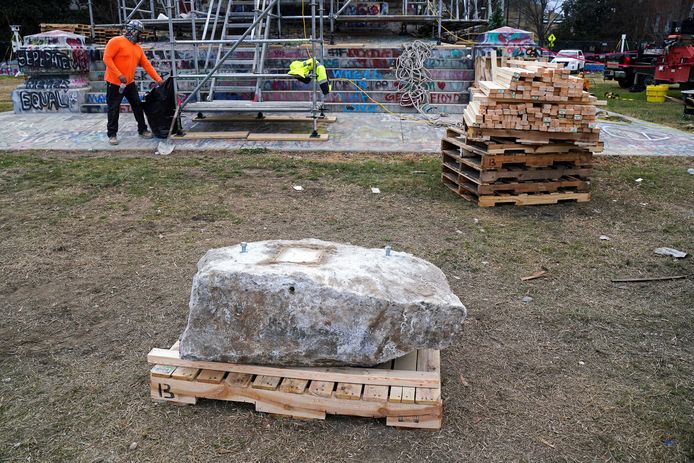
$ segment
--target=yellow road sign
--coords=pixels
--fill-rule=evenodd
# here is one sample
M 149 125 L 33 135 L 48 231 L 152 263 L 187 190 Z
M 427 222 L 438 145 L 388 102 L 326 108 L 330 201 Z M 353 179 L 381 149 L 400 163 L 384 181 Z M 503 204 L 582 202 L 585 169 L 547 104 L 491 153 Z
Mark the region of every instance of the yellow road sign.
M 556 40 L 556 38 L 554 34 L 552 34 L 554 33 L 550 34 L 547 38 L 549 42 L 555 42 Z

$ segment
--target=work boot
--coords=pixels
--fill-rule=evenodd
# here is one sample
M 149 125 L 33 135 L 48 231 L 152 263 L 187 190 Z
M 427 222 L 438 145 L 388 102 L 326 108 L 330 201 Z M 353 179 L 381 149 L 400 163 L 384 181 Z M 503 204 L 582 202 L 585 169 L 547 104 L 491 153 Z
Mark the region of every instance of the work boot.
M 146 130 L 138 135 L 143 138 L 148 139 L 154 138 L 153 137 L 153 133 L 148 130 Z
M 119 142 L 116 136 L 113 136 L 108 138 L 109 144 L 114 145 L 118 145 L 119 143 Z

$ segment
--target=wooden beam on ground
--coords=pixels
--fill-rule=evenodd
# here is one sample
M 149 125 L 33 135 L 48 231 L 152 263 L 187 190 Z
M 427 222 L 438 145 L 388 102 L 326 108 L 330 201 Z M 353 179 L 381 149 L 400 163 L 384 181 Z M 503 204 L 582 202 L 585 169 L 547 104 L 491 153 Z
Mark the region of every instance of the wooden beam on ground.
M 323 142 L 327 141 L 329 137 L 328 134 L 319 134 L 318 137 L 313 137 L 309 134 L 273 133 L 250 133 L 247 138 L 248 141 L 298 141 Z
M 186 132 L 183 136 L 178 135 L 174 135 L 171 139 L 182 140 L 207 139 L 246 139 L 250 133 L 247 131 L 217 131 L 213 132 L 209 131 L 210 132 Z
M 222 114 L 218 115 L 211 115 L 200 118 L 197 117 L 192 120 L 195 122 L 274 122 L 312 122 L 313 119 L 309 116 L 291 115 L 266 115 L 262 118 L 258 118 L 250 115 L 227 115 Z M 317 118 L 317 123 L 333 123 L 337 121 L 337 116 L 327 116 L 323 118 Z

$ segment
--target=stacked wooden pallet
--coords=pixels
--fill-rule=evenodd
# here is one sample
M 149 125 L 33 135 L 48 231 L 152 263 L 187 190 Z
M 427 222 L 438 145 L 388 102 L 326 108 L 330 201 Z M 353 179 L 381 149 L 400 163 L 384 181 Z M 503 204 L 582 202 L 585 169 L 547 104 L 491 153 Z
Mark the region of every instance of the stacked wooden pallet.
M 583 91 L 581 79 L 570 76 L 568 71 L 555 64 L 511 60 L 508 67 L 492 67 L 493 81 L 480 81 L 472 93 L 472 100 L 464 114 L 465 129 L 449 128 L 442 142 L 443 168 L 442 181 L 458 194 L 483 206 L 511 203 L 517 205 L 548 204 L 566 201 L 590 201 L 590 176 L 593 153 L 603 150 L 596 121 L 596 98 Z
M 65 24 L 43 23 L 40 24 L 41 32 L 46 32 L 54 30 L 60 30 L 77 34 L 90 38 L 91 36 L 91 26 L 87 24 Z M 122 34 L 122 29 L 116 27 L 98 26 L 94 26 L 94 36 L 93 43 L 98 44 L 105 45 L 111 38 Z M 153 38 L 154 34 L 148 30 L 141 36 L 142 40 L 147 40 Z
M 388 426 L 437 429 L 441 428 L 442 410 L 440 371 L 440 354 L 438 350 L 422 349 L 372 368 L 290 368 L 185 360 L 180 358 L 178 342 L 169 349 L 153 349 L 148 355 L 148 362 L 155 365 L 150 372 L 151 395 L 154 400 L 193 405 L 201 398 L 253 403 L 257 411 L 306 419 L 325 419 L 326 414 L 335 414 L 368 417 L 385 417 Z

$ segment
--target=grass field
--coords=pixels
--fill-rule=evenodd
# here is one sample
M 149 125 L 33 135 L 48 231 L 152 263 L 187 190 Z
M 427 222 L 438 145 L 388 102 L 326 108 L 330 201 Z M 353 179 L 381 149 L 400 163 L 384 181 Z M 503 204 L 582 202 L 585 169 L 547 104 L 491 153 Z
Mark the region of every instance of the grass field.
M 20 78 L 4 76 L 0 76 L 0 112 L 7 111 L 12 111 L 13 108 L 12 103 L 11 92 L 25 79 Z
M 683 111 L 683 105 L 668 99 L 663 103 L 650 103 L 646 101 L 646 92 L 631 93 L 628 89 L 621 89 L 616 81 L 604 81 L 601 74 L 588 75 L 591 80 L 590 91 L 600 99 L 605 99 L 605 92 L 611 92 L 618 96 L 618 99 L 607 99 L 607 110 L 644 120 L 673 127 L 690 132 L 694 131 L 694 116 L 684 116 Z M 681 99 L 681 92 L 675 87 L 669 90 L 668 95 L 674 98 Z
M 440 162 L 435 158 L 243 154 L 197 155 L 181 152 L 164 159 L 138 154 L 82 156 L 68 153 L 0 153 L 0 434 L 0 461 L 233 461 L 256 462 L 302 461 L 421 462 L 556 461 L 685 462 L 694 459 L 694 346 L 693 267 L 691 257 L 679 260 L 654 254 L 655 247 L 668 246 L 692 252 L 694 191 L 688 158 L 599 158 L 594 177 L 592 203 L 536 207 L 480 209 L 452 195 L 439 181 Z M 185 328 L 188 299 L 196 262 L 208 249 L 246 241 L 311 237 L 409 252 L 438 264 L 469 311 L 463 336 L 442 352 L 444 423 L 441 431 L 398 431 L 378 420 L 329 416 L 326 421 L 297 421 L 256 413 L 250 405 L 204 401 L 193 407 L 154 404 L 149 397 L 147 351 L 171 345 Z M 685 275 L 687 279 L 645 283 L 612 283 L 611 278 Z M 519 279 L 543 268 L 549 277 L 528 282 Z M 371 186 L 379 187 L 383 194 L 371 194 Z

